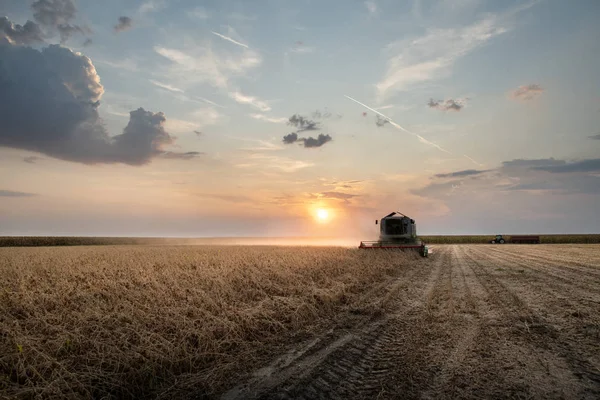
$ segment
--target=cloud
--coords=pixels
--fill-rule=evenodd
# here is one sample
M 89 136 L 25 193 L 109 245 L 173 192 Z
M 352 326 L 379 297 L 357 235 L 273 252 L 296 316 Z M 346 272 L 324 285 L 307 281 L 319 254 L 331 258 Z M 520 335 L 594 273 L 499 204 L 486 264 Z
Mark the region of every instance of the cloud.
M 244 50 L 241 54 L 237 53 L 234 54 L 222 51 L 215 51 L 208 45 L 196 45 L 187 47 L 182 50 L 158 46 L 154 47 L 155 52 L 167 59 L 171 62 L 166 71 L 159 72 L 163 76 L 168 76 L 171 81 L 179 81 L 177 86 L 182 87 L 195 84 L 208 83 L 214 87 L 222 89 L 228 88 L 230 79 L 235 76 L 245 76 L 248 71 L 261 65 L 262 59 L 258 53 L 252 50 Z
M 298 128 L 298 132 L 313 130 L 320 130 L 319 123 L 308 119 L 304 117 L 297 114 L 294 114 L 288 121 L 288 125 L 294 126 Z
M 162 0 L 151 0 L 145 2 L 139 7 L 138 12 L 139 13 L 143 14 L 152 12 L 156 12 L 162 9 L 166 8 L 167 4 Z
M 536 98 L 544 92 L 544 89 L 540 85 L 536 84 L 531 84 L 525 85 L 519 87 L 511 92 L 511 98 L 518 100 L 532 100 Z
M 204 134 L 200 131 L 196 130 L 192 131 L 198 136 L 200 136 Z
M 370 14 L 375 14 L 377 11 L 378 10 L 377 5 L 374 0 L 367 0 L 369 1 L 365 1 L 364 3 L 367 9 Z
M 600 140 L 600 133 L 596 135 L 589 136 L 590 139 L 596 140 Z
M 197 157 L 205 153 L 194 151 L 181 153 L 177 152 L 171 152 L 167 151 L 160 154 L 161 159 L 162 158 L 171 159 L 177 159 L 188 160 Z
M 87 164 L 106 163 L 122 163 L 130 165 L 142 165 L 165 153 L 164 147 L 173 143 L 174 139 L 164 130 L 165 116 L 162 112 L 154 113 L 140 108 L 130 112 L 130 119 L 122 134 L 110 137 L 97 113 L 104 90 L 92 61 L 87 57 L 59 45 L 51 45 L 41 50 L 0 43 L 0 57 L 5 68 L 0 69 L 0 105 L 0 146 L 37 152 L 59 159 Z
M 288 121 L 288 119 L 281 117 L 283 118 L 276 118 L 267 116 L 263 114 L 249 114 L 250 117 L 255 119 L 273 123 L 284 123 Z
M 119 33 L 127 30 L 131 29 L 133 25 L 133 21 L 130 17 L 124 16 L 120 16 L 118 20 L 118 23 L 114 27 L 115 32 Z
M 379 115 L 376 115 L 376 125 L 379 127 L 383 127 L 385 124 L 389 123 L 389 120 L 385 118 L 383 118 Z
M 37 196 L 36 194 L 23 192 L 14 191 L 6 190 L 1 190 L 0 188 L 0 197 L 28 197 Z
M 71 20 L 75 18 L 77 10 L 72 0 L 36 0 L 31 6 L 34 13 L 33 15 L 36 22 L 41 25 L 52 30 L 57 30 L 61 38 L 61 43 L 65 43 L 73 34 L 77 33 L 84 34 L 90 32 L 89 28 L 71 24 Z
M 305 148 L 311 148 L 320 147 L 333 139 L 329 134 L 319 134 L 317 138 L 310 137 L 304 138 L 299 138 L 298 133 L 306 131 L 315 131 L 321 129 L 318 122 L 309 119 L 298 114 L 293 114 L 288 120 L 288 124 L 297 128 L 297 131 L 284 136 L 282 141 L 286 144 L 291 144 L 297 142 L 302 142 Z
M 234 99 L 237 102 L 241 104 L 248 104 L 253 106 L 261 111 L 266 112 L 271 110 L 271 107 L 265 102 L 255 97 L 251 96 L 245 95 L 238 91 L 230 93 L 230 97 Z
M 35 164 L 37 160 L 42 160 L 43 158 L 35 156 L 28 156 L 23 158 L 23 161 L 30 164 Z
M 532 166 L 531 169 L 555 173 L 580 173 L 600 172 L 600 158 L 596 159 L 587 159 L 579 161 L 571 162 L 561 161 L 560 163 L 556 163 L 552 165 L 542 165 Z
M 284 136 L 282 141 L 286 144 L 291 144 L 296 142 L 297 140 L 298 142 L 298 136 L 296 132 L 293 132 L 289 134 Z
M 301 139 L 304 143 L 304 148 L 320 147 L 326 143 L 332 140 L 332 137 L 329 135 L 319 134 L 317 138 L 316 139 L 311 137 Z
M 521 167 L 529 168 L 536 167 L 543 167 L 560 165 L 564 165 L 565 161 L 552 158 L 546 159 L 514 159 L 510 161 L 504 161 L 501 166 L 506 169 L 506 168 Z
M 170 85 L 153 80 L 150 80 L 151 83 L 158 87 L 174 92 L 184 93 L 184 91 L 183 90 Z
M 431 108 L 435 108 L 444 111 L 460 111 L 464 106 L 463 101 L 450 99 L 446 100 L 436 100 L 430 99 L 427 105 Z
M 187 13 L 188 16 L 197 19 L 203 20 L 207 20 L 210 16 L 206 9 L 202 7 L 197 7 Z
M 84 41 L 83 45 L 84 47 L 88 47 L 89 46 L 93 43 L 92 39 L 88 38 Z
M 436 174 L 435 177 L 440 178 L 451 178 L 460 177 L 473 176 L 482 174 L 486 172 L 488 172 L 488 170 L 475 170 L 471 169 L 469 170 L 465 170 L 453 172 L 452 173 Z
M 247 48 L 249 47 L 245 44 L 239 42 L 230 37 L 229 37 L 213 31 L 210 32 L 223 39 L 242 47 Z
M 385 76 L 377 83 L 378 97 L 381 102 L 395 92 L 406 90 L 418 84 L 449 76 L 456 61 L 462 57 L 485 45 L 492 39 L 509 31 L 510 27 L 506 16 L 513 14 L 515 12 L 502 16 L 490 14 L 474 24 L 458 28 L 436 29 L 430 29 L 421 37 L 406 39 L 391 43 L 384 49 L 389 55 Z
M 0 39 L 6 39 L 10 44 L 21 45 L 28 45 L 44 41 L 42 36 L 42 32 L 38 24 L 31 21 L 28 21 L 22 26 L 18 24 L 14 24 L 6 17 L 0 17 Z

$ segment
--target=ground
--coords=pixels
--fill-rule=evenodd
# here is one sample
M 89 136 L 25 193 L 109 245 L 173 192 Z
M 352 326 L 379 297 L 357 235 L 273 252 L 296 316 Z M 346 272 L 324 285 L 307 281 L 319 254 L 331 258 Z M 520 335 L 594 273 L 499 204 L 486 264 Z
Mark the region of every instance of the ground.
M 352 398 L 481 398 L 600 399 L 600 251 L 598 246 L 572 245 L 452 245 L 434 247 L 427 265 L 413 264 L 392 281 L 394 301 L 391 310 L 378 317 L 367 316 L 349 326 L 339 326 L 323 335 L 292 347 L 270 364 L 257 369 L 248 380 L 225 393 L 223 399 Z
M 115 245 L 0 248 L 0 398 L 123 399 L 432 399 L 463 398 L 528 399 L 600 399 L 600 244 L 491 245 L 487 244 L 432 245 L 428 259 L 395 250 L 362 250 L 342 247 L 174 245 Z

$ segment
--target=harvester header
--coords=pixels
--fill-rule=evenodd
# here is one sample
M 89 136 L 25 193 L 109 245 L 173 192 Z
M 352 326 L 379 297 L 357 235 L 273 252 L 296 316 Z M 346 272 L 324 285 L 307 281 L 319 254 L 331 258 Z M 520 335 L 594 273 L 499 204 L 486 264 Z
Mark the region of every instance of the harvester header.
M 417 230 L 415 220 L 399 212 L 392 212 L 374 223 L 380 227 L 379 241 L 361 241 L 359 248 L 364 249 L 390 249 L 413 250 L 418 250 L 423 257 L 427 257 L 428 253 L 428 247 L 417 236 Z

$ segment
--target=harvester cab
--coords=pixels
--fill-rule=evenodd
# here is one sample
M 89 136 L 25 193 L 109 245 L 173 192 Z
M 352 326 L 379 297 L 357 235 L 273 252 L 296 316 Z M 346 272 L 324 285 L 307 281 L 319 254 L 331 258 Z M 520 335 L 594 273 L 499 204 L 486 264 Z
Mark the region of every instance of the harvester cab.
M 374 224 L 379 225 L 380 229 L 379 240 L 370 242 L 366 241 L 361 242 L 359 248 L 364 249 L 380 249 L 384 248 L 391 249 L 414 250 L 419 251 L 423 257 L 427 257 L 429 252 L 428 248 L 417 236 L 417 232 L 415 220 L 399 212 L 393 212 L 380 219 L 380 221 L 376 220 Z

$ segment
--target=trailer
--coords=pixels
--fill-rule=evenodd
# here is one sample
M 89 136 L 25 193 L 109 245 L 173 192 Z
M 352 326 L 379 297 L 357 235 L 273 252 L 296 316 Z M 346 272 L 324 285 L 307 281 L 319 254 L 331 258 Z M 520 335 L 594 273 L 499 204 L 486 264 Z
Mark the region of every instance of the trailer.
M 493 239 L 488 243 L 495 244 L 502 244 L 506 243 L 521 244 L 539 244 L 541 241 L 539 235 L 513 235 L 506 239 L 501 235 L 496 235 L 495 239 Z

